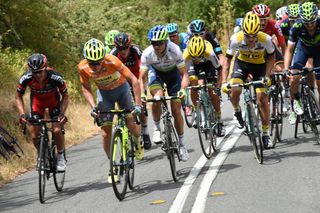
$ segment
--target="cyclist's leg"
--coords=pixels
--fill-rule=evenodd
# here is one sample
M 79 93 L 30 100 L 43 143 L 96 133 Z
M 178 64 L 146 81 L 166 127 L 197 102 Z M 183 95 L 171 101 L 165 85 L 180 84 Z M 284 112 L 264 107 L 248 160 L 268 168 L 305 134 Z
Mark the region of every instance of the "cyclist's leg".
M 195 68 L 194 66 L 195 70 L 190 70 L 188 71 L 189 77 L 190 86 L 194 86 L 198 85 L 198 79 L 196 67 Z M 191 97 L 192 105 L 195 106 L 196 106 L 196 103 L 198 98 L 198 94 L 197 90 L 193 90 L 192 88 L 191 93 Z
M 45 105 L 41 101 L 31 97 L 30 102 L 31 110 L 30 115 L 34 118 L 43 118 L 44 114 Z M 36 125 L 31 125 L 30 128 L 30 130 L 32 141 L 36 149 L 39 150 L 39 139 L 38 137 L 40 133 L 40 126 Z

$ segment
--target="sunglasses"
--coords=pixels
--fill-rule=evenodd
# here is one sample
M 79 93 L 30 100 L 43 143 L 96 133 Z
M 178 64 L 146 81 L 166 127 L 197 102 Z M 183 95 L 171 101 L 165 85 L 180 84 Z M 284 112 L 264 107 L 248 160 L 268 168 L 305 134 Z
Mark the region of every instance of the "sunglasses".
M 122 50 L 126 50 L 130 47 L 128 46 L 119 46 L 115 47 L 120 51 Z
M 35 70 L 32 71 L 32 74 L 35 75 L 40 75 L 42 73 L 44 73 L 42 72 L 46 69 L 44 67 L 43 69 Z
M 153 41 L 151 42 L 152 46 L 162 46 L 164 43 L 164 41 Z
M 171 34 L 170 33 L 169 38 L 173 38 L 177 36 L 179 34 L 177 33 L 173 33 L 175 34 Z
M 194 36 L 201 36 L 205 35 L 205 32 L 202 32 L 198 33 L 193 33 Z
M 251 39 L 252 39 L 257 37 L 256 33 L 255 35 L 245 34 L 244 34 L 245 37 Z
M 305 25 L 311 25 L 315 24 L 317 20 L 312 20 L 314 21 L 304 22 L 302 23 Z
M 89 65 L 95 66 L 99 66 L 101 63 L 101 61 L 89 61 Z

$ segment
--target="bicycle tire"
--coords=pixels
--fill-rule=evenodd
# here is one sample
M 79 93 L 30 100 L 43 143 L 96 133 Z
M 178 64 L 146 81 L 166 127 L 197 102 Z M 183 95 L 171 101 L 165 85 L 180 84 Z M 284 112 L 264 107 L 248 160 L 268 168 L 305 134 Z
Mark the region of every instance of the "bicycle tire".
M 51 168 L 53 172 L 54 184 L 57 191 L 60 192 L 64 189 L 63 188 L 65 180 L 66 171 L 57 171 L 56 167 L 57 161 L 57 157 L 56 157 L 58 153 L 57 150 L 57 148 L 54 142 L 52 144 L 51 151 L 53 163 L 52 164 L 52 168 Z M 65 151 L 63 154 L 65 158 Z
M 111 150 L 110 169 L 113 189 L 116 196 L 120 201 L 124 199 L 127 190 L 128 178 L 128 171 L 126 159 L 124 159 L 127 153 L 123 153 L 123 149 L 124 151 L 125 149 L 123 146 L 122 137 L 122 133 L 121 129 L 117 128 L 114 132 L 111 145 Z
M 211 127 L 207 127 L 207 124 L 208 122 L 206 118 L 207 118 L 207 111 L 205 108 L 204 104 L 200 101 L 197 105 L 197 128 L 198 132 L 199 140 L 201 147 L 203 153 L 207 159 L 210 159 L 213 155 L 214 150 L 213 147 L 212 140 L 213 142 L 212 135 L 213 137 L 212 129 Z M 206 125 L 205 126 L 202 124 L 206 123 Z
M 23 157 L 24 153 L 22 148 L 19 143 L 16 139 L 16 138 L 12 136 L 9 132 L 2 127 L 0 127 L 0 136 L 3 140 L 4 147 L 7 151 L 8 154 L 13 153 L 20 158 Z
M 39 184 L 39 199 L 41 203 L 44 203 L 45 201 L 45 195 L 46 181 L 48 174 L 48 157 L 47 142 L 45 138 L 46 137 L 41 136 L 40 138 L 39 154 L 38 160 L 39 158 L 38 166 Z
M 178 181 L 177 177 L 176 168 L 175 158 L 174 153 L 175 155 L 175 151 L 173 148 L 173 142 L 172 135 L 174 131 L 174 128 L 170 120 L 167 120 L 167 118 L 164 118 L 164 129 L 165 133 L 166 153 L 170 164 L 170 168 L 173 180 L 176 182 Z
M 134 188 L 134 183 L 135 165 L 135 159 L 134 146 L 131 135 L 129 138 L 127 142 L 128 148 L 128 164 L 129 168 L 128 175 L 128 185 L 130 190 L 133 190 Z
M 9 159 L 10 161 L 10 156 L 6 149 L 3 145 L 3 140 L 0 140 L 0 154 L 4 160 L 8 161 Z
M 283 100 L 282 95 L 280 91 L 274 91 L 269 98 L 270 108 L 271 108 L 270 119 L 270 135 L 272 138 L 272 147 L 274 148 L 276 144 L 276 143 L 281 141 L 283 126 L 283 116 L 282 118 L 283 112 L 282 114 Z
M 191 105 L 187 105 L 183 106 L 183 112 L 185 121 L 188 127 L 191 128 L 196 116 L 195 117 L 196 113 L 196 112 L 193 106 Z M 187 115 L 186 107 L 189 107 L 191 111 L 190 114 L 191 115 Z
M 259 110 L 257 110 L 257 115 L 255 112 L 254 108 L 252 104 L 248 104 L 247 107 L 248 125 L 249 130 L 248 135 L 250 142 L 252 143 L 255 157 L 258 163 L 261 164 L 263 163 L 263 149 L 261 136 L 259 128 L 259 123 L 258 125 L 259 119 Z
M 311 119 L 310 122 L 310 126 L 315 136 L 315 138 L 318 144 L 320 144 L 320 136 L 319 131 L 317 127 L 318 122 L 319 118 L 320 112 L 319 104 L 318 104 L 317 100 L 313 91 L 310 91 L 308 99 L 308 112 Z

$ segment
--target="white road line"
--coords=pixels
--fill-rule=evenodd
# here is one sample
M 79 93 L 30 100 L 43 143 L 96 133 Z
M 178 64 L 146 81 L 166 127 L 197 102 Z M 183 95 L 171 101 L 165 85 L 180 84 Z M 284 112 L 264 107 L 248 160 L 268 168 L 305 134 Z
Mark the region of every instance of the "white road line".
M 199 174 L 201 170 L 207 161 L 207 159 L 202 153 L 202 155 L 196 163 L 190 172 L 183 185 L 180 189 L 175 199 L 168 212 L 169 213 L 181 213 L 183 209 L 183 207 L 194 182 Z M 226 125 L 226 137 L 229 133 L 229 132 L 235 128 L 235 122 L 233 121 L 227 124 Z M 225 137 L 221 138 L 218 138 L 217 143 L 218 147 L 225 138 Z
M 213 161 L 210 166 L 204 178 L 203 179 L 198 192 L 196 199 L 192 208 L 191 213 L 203 213 L 205 209 L 205 206 L 208 195 L 208 193 L 212 184 L 218 173 L 220 168 L 227 157 L 230 151 L 238 140 L 243 130 L 241 129 L 236 128 L 232 135 L 228 138 L 228 141 L 224 144 L 219 153 Z

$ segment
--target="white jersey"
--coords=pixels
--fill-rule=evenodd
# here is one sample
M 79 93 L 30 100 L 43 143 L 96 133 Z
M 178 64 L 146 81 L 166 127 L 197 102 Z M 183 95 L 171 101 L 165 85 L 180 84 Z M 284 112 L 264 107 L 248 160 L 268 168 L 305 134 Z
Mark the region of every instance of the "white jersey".
M 177 68 L 181 68 L 186 66 L 180 49 L 179 46 L 174 43 L 169 41 L 167 44 L 166 51 L 165 55 L 162 57 L 157 56 L 152 45 L 151 45 L 144 50 L 141 57 L 141 64 L 140 69 L 144 71 L 148 71 L 150 67 L 154 68 L 157 71 L 163 72 L 167 72 L 173 70 Z

